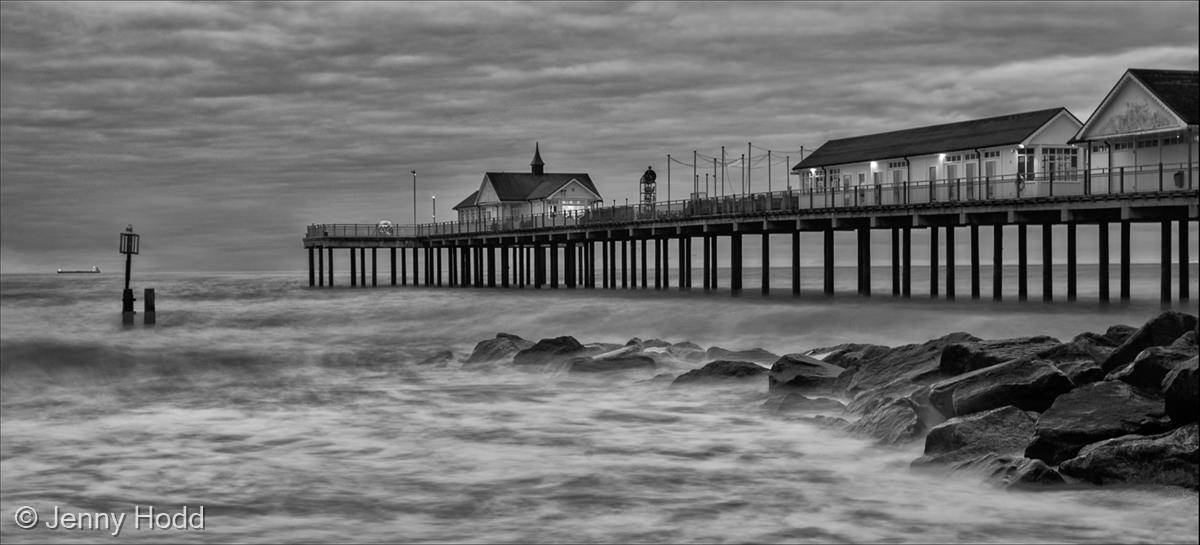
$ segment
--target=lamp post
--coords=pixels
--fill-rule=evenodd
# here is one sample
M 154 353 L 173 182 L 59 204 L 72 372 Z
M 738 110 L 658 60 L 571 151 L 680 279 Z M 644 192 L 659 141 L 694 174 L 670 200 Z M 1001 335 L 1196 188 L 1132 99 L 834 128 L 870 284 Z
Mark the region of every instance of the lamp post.
M 436 195 L 432 195 L 432 219 L 435 224 L 437 223 L 436 220 Z
M 131 267 L 132 255 L 139 253 L 140 245 L 140 236 L 134 233 L 132 225 L 128 225 L 125 232 L 120 233 L 120 237 L 119 252 L 127 256 L 125 271 L 125 283 L 123 293 L 123 321 L 126 323 L 132 323 L 134 314 L 134 301 L 133 292 L 130 287 Z
M 414 219 L 414 227 L 418 224 L 417 208 L 416 183 L 417 182 L 416 171 L 411 169 L 410 173 L 412 174 L 413 184 L 413 197 Z

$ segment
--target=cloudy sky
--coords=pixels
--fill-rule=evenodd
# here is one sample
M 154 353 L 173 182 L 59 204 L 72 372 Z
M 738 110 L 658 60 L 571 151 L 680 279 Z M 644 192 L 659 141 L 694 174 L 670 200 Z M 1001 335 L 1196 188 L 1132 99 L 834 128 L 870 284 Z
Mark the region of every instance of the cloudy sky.
M 536 140 L 550 171 L 589 172 L 607 200 L 632 198 L 644 167 L 654 165 L 664 180 L 668 153 L 690 163 L 692 152 L 743 154 L 747 144 L 783 152 L 818 146 L 828 139 L 1059 106 L 1085 120 L 1126 68 L 1198 69 L 1197 2 L 695 3 L 161 3 L 7 2 L 0 3 L 0 271 L 15 272 L 93 265 L 118 269 L 117 233 L 130 222 L 144 238 L 138 266 L 147 270 L 300 270 L 307 265 L 300 241 L 309 223 L 412 222 L 412 169 L 418 172 L 417 215 L 428 222 L 436 194 L 439 219 L 452 219 L 450 207 L 477 187 L 485 170 L 526 171 Z M 689 189 L 691 168 L 672 164 L 673 197 Z M 771 176 L 779 184 L 787 165 L 778 162 Z M 766 166 L 758 166 L 753 179 L 765 182 Z

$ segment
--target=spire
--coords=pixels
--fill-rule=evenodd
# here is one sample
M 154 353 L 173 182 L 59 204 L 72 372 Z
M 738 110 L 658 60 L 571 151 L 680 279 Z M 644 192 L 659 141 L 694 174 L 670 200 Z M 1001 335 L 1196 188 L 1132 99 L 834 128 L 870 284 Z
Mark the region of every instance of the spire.
M 535 142 L 535 156 L 530 164 L 532 173 L 536 175 L 540 175 L 544 174 L 544 163 L 540 155 L 540 144 Z

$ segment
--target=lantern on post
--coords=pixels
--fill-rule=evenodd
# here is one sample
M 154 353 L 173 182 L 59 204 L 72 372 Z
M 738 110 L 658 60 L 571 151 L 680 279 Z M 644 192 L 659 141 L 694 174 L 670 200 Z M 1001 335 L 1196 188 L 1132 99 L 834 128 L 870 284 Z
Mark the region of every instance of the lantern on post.
M 125 284 L 123 294 L 123 319 L 125 323 L 132 323 L 134 314 L 134 301 L 133 292 L 130 287 L 131 265 L 132 255 L 139 253 L 140 241 L 140 236 L 134 233 L 132 225 L 128 225 L 125 232 L 120 233 L 120 241 L 119 252 L 126 255 L 125 280 Z

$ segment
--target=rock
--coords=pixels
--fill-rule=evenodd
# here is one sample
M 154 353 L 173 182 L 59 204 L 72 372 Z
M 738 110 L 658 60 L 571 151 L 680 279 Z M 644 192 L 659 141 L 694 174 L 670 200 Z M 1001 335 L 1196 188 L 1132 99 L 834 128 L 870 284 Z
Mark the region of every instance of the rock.
M 926 429 L 912 400 L 904 398 L 891 401 L 866 414 L 847 428 L 850 432 L 867 435 L 875 438 L 879 443 L 892 445 L 909 442 L 921 436 Z
M 836 385 L 849 395 L 854 396 L 848 407 L 850 411 L 859 413 L 908 396 L 923 386 L 943 378 L 938 367 L 942 349 L 951 344 L 979 340 L 967 333 L 953 333 L 918 345 L 914 344 L 882 350 L 871 348 L 862 350 L 860 359 L 856 363 L 852 373 L 843 373 Z M 841 366 L 849 359 L 831 354 L 823 361 Z
M 836 383 L 836 379 L 843 373 L 845 369 L 802 354 L 788 354 L 779 358 L 771 367 L 768 377 L 768 391 L 774 391 L 788 389 L 830 391 Z
M 486 340 L 477 344 L 472 353 L 463 364 L 469 364 L 489 362 L 508 358 L 523 350 L 533 347 L 533 343 L 518 336 L 499 332 L 494 339 Z
M 844 411 L 845 405 L 837 400 L 826 398 L 810 398 L 796 392 L 771 397 L 762 406 L 776 412 L 825 412 L 829 411 L 840 412 Z
M 686 342 L 681 342 L 666 348 L 666 353 L 671 357 L 684 362 L 693 363 L 699 363 L 705 361 L 706 355 L 706 351 L 694 343 Z
M 1197 373 L 1198 363 L 1198 357 L 1193 357 L 1178 366 L 1164 377 L 1161 387 L 1163 392 L 1166 411 L 1171 421 L 1172 425 L 1176 426 L 1200 420 L 1200 377 Z
M 1197 355 L 1198 349 L 1196 332 L 1193 330 L 1182 335 L 1166 348 L 1179 352 L 1187 353 L 1193 355 Z
M 850 422 L 842 418 L 825 415 L 802 416 L 802 420 L 808 421 L 825 429 L 831 429 L 840 431 L 844 431 L 849 427 Z
M 926 436 L 924 454 L 911 463 L 915 466 L 937 464 L 948 464 L 970 460 L 989 453 L 1001 455 L 1020 454 L 1032 438 L 1037 418 L 1012 405 L 951 419 L 932 428 Z
M 1128 434 L 1151 434 L 1165 431 L 1168 425 L 1163 400 L 1146 396 L 1136 391 L 1126 383 L 1115 381 L 1106 381 L 1082 386 L 1058 397 L 1051 406 L 1038 419 L 1033 440 L 1025 450 L 1026 457 L 1039 459 L 1053 465 L 1074 457 L 1084 445 Z
M 1019 457 L 1021 458 L 1007 458 L 989 477 L 989 481 L 1007 488 L 1028 488 L 1062 484 L 1066 483 L 1058 471 L 1050 467 L 1041 460 Z
M 1117 369 L 1132 361 L 1144 350 L 1152 346 L 1161 346 L 1170 344 L 1187 332 L 1196 328 L 1197 321 L 1195 316 L 1173 311 L 1166 311 L 1149 321 L 1127 338 L 1112 353 L 1102 364 L 1102 369 L 1107 373 Z
M 1087 332 L 1076 336 L 1072 342 L 1082 340 L 1099 347 L 1115 348 L 1119 346 L 1134 333 L 1138 330 L 1135 327 L 1126 325 L 1115 325 L 1110 327 L 1102 334 Z
M 712 347 L 707 350 L 705 355 L 706 359 L 713 361 L 721 360 L 736 361 L 745 361 L 759 363 L 765 365 L 770 365 L 779 358 L 779 356 L 760 348 L 755 348 L 750 350 L 732 351 L 717 347 Z
M 1070 342 L 1062 344 L 1037 353 L 1035 357 L 1049 362 L 1065 374 L 1074 386 L 1078 386 L 1102 380 L 1105 375 L 1099 364 L 1108 357 L 1112 350 L 1111 346 L 1101 345 L 1082 336 L 1078 336 Z
M 620 371 L 635 369 L 653 369 L 657 366 L 655 360 L 648 356 L 637 354 L 623 354 L 604 358 L 576 357 L 569 360 L 568 371 L 572 373 L 590 373 Z
M 1159 390 L 1166 375 L 1193 355 L 1161 346 L 1152 346 L 1142 351 L 1134 361 L 1108 374 L 1105 380 L 1119 380 L 1139 388 L 1155 390 Z
M 738 361 L 719 360 L 710 363 L 701 368 L 691 370 L 675 379 L 672 385 L 720 382 L 731 380 L 741 380 L 753 378 L 766 374 L 768 370 L 760 365 L 745 361 Z
M 1058 396 L 1071 390 L 1073 386 L 1068 377 L 1052 365 L 1044 361 L 1030 358 L 1021 358 L 974 371 L 935 383 L 930 390 L 929 399 L 932 406 L 948 417 L 964 415 L 1011 405 L 1023 410 L 1041 412 L 1049 408 Z
M 442 350 L 418 362 L 417 365 L 439 365 L 444 366 L 454 359 L 454 356 L 452 352 L 448 350 Z
M 1077 457 L 1064 461 L 1058 468 L 1062 474 L 1098 484 L 1106 484 L 1114 482 L 1176 485 L 1195 489 L 1200 488 L 1198 477 L 1198 463 L 1200 459 L 1198 424 L 1194 422 L 1170 432 L 1151 436 L 1131 435 L 1110 439 L 1086 446 L 1079 453 Z
M 998 340 L 984 340 L 965 343 L 952 344 L 946 347 L 941 354 L 939 368 L 944 375 L 952 376 L 984 368 L 1015 359 L 1035 356 L 1039 352 L 1055 347 L 1061 344 L 1058 340 L 1047 336 L 1037 336 Z
M 575 338 L 568 336 L 562 336 L 551 339 L 542 339 L 532 346 L 517 353 L 514 357 L 513 364 L 518 365 L 538 365 L 566 359 L 586 350 Z

